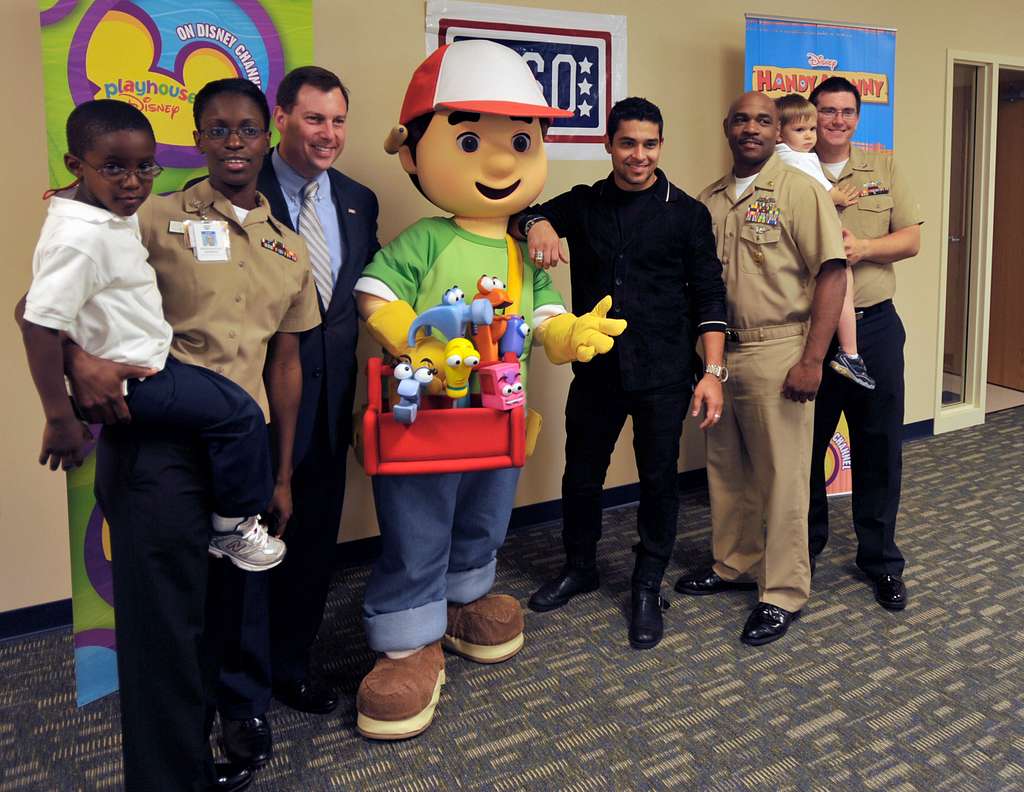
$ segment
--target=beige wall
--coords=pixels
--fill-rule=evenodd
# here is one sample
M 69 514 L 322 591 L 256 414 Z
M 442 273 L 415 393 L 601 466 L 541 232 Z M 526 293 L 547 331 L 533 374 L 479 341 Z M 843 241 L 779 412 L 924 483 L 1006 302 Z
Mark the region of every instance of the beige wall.
M 1019 4 L 1010 0 L 981 0 L 963 17 L 963 4 L 954 0 L 897 3 L 867 0 L 855 6 L 832 0 L 814 5 L 780 0 L 770 10 L 775 14 L 865 22 L 898 28 L 896 149 L 918 195 L 925 218 L 920 257 L 898 265 L 898 304 L 907 327 L 907 422 L 931 419 L 934 401 L 945 67 L 947 48 L 1023 56 L 1024 44 L 1011 20 L 1019 19 Z M 628 15 L 629 93 L 645 95 L 662 106 L 666 120 L 666 144 L 662 163 L 672 180 L 692 194 L 724 172 L 728 159 L 719 124 L 728 100 L 742 88 L 744 13 L 750 6 L 735 0 L 703 5 L 594 0 L 551 0 L 517 4 Z M 416 0 L 314 1 L 316 62 L 340 73 L 352 91 L 349 140 L 339 166 L 377 192 L 382 206 L 381 239 L 386 242 L 416 218 L 437 211 L 415 192 L 396 161 L 384 154 L 380 143 L 396 118 L 410 72 L 424 56 L 423 4 Z M 7 320 L 0 342 L 7 373 L 3 435 L 7 452 L 0 463 L 0 533 L 4 541 L 0 562 L 0 612 L 69 596 L 63 481 L 35 467 L 41 419 L 14 324 Z M 31 254 L 45 206 L 37 198 L 46 181 L 38 19 L 35 1 L 18 0 L 5 6 L 5 23 L 0 36 L 0 71 L 8 76 L 0 90 L 8 111 L 5 128 L 3 209 L 6 264 L 0 276 L 0 306 L 11 306 L 28 285 Z M 526 468 L 519 494 L 520 505 L 558 498 L 561 469 L 561 409 L 570 371 L 554 368 L 538 356 L 531 382 L 532 399 L 547 420 L 536 454 Z M 376 530 L 369 488 L 357 465 L 351 464 L 343 538 L 361 537 Z M 602 162 L 553 162 L 546 195 L 604 176 L 608 168 Z M 622 437 L 607 480 L 610 487 L 635 481 L 629 436 Z M 704 464 L 699 433 L 687 426 L 680 470 Z M 555 271 L 556 284 L 568 292 L 567 271 Z

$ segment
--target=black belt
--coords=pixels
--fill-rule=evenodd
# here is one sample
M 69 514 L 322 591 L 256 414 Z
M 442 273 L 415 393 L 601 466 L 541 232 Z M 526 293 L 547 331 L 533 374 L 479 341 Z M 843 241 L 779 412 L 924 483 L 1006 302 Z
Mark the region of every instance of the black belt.
M 855 308 L 855 318 L 859 320 L 878 312 L 888 309 L 892 306 L 892 299 L 887 299 L 870 306 L 858 308 Z

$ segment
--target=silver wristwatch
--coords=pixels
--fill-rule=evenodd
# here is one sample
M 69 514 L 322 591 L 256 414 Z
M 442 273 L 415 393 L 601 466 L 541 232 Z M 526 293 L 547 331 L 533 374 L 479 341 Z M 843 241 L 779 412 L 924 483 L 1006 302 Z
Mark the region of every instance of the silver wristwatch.
M 726 366 L 712 363 L 708 363 L 705 368 L 705 373 L 713 375 L 720 380 L 720 382 L 724 383 L 728 380 L 729 374 L 728 368 Z
M 531 215 L 522 222 L 521 231 L 524 237 L 528 236 L 528 234 L 533 225 L 539 222 L 547 220 L 546 217 L 539 215 Z

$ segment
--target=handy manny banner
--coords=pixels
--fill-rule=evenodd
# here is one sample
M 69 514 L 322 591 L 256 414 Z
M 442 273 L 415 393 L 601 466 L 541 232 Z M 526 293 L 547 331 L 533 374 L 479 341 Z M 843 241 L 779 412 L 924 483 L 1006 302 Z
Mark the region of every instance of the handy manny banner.
M 862 108 L 854 145 L 870 151 L 891 151 L 893 147 L 894 114 L 895 30 L 890 29 L 747 14 L 746 22 L 745 89 L 764 92 L 773 99 L 793 92 L 808 96 L 815 86 L 828 77 L 843 76 L 857 86 L 862 98 Z
M 312 62 L 312 0 L 120 0 L 41 0 L 40 7 L 50 187 L 66 184 L 72 179 L 63 166 L 66 119 L 72 108 L 85 101 L 102 98 L 122 100 L 142 110 L 152 123 L 157 139 L 157 161 L 166 168 L 153 187 L 156 192 L 178 191 L 190 177 L 206 174 L 205 163 L 192 143 L 194 95 L 209 81 L 227 77 L 246 78 L 264 90 L 272 107 L 277 85 L 289 69 Z M 94 456 L 91 452 L 85 464 L 67 475 L 71 549 L 73 617 L 78 703 L 80 707 L 117 689 L 117 681 L 109 529 L 93 498 Z
M 529 64 L 547 101 L 553 106 L 573 111 L 573 117 L 555 119 L 545 137 L 549 159 L 583 159 L 606 160 L 607 156 L 603 146 L 607 117 L 613 103 L 627 96 L 627 17 L 443 0 L 428 0 L 426 11 L 426 51 L 428 55 L 442 45 L 467 38 L 489 39 L 514 49 Z

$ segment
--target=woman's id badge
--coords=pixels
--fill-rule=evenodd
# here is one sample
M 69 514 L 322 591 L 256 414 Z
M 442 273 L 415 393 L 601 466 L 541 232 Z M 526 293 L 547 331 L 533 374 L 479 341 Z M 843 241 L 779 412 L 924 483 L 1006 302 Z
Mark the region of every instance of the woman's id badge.
M 197 261 L 229 261 L 230 244 L 227 221 L 218 220 L 188 221 L 188 231 L 189 239 Z

